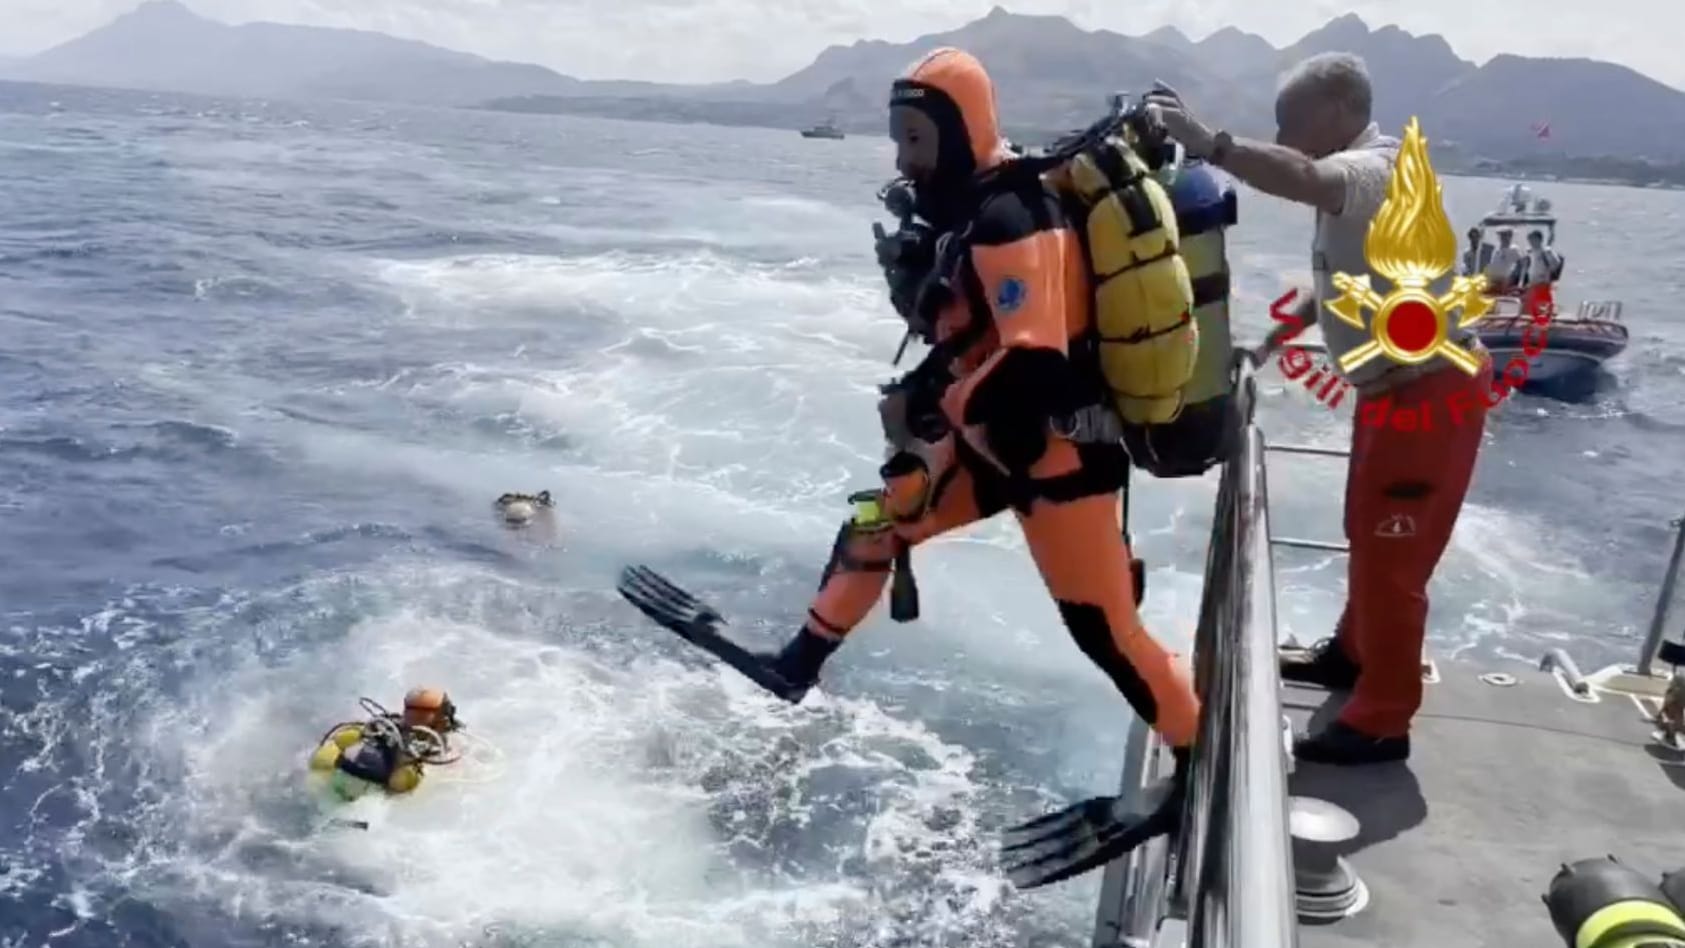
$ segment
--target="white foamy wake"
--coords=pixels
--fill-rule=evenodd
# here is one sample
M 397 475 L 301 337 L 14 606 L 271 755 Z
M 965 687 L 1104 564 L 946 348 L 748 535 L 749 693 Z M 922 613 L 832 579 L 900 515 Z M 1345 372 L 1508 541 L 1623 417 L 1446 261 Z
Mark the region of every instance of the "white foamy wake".
M 594 945 L 933 944 L 1017 944 L 1020 933 L 1086 930 L 1090 887 L 1007 900 L 994 868 L 989 822 L 1044 803 L 1048 784 L 1109 790 L 1126 717 L 1119 698 L 1069 643 L 1008 518 L 938 543 L 919 556 L 926 617 L 916 628 L 869 623 L 840 664 L 845 685 L 789 710 L 652 633 L 606 590 L 618 563 L 707 550 L 754 578 L 818 572 L 848 490 L 875 482 L 875 391 L 900 332 L 873 274 L 827 272 L 806 260 L 757 264 L 712 252 L 620 252 L 569 257 L 487 255 L 378 263 L 374 276 L 406 304 L 384 329 L 398 347 L 407 333 L 459 335 L 458 357 L 344 382 L 331 393 L 382 424 L 335 426 L 239 403 L 278 401 L 284 393 L 244 379 L 196 379 L 208 415 L 223 411 L 313 473 L 459 496 L 483 536 L 495 530 L 482 508 L 504 489 L 550 489 L 557 498 L 563 549 L 518 580 L 444 562 L 317 579 L 294 597 L 294 614 L 228 674 L 204 678 L 186 705 L 159 711 L 148 730 L 158 755 L 181 760 L 180 791 L 156 817 L 157 887 L 362 944 L 518 944 L 531 937 Z M 303 756 L 319 733 L 363 694 L 388 702 L 418 680 L 447 686 L 473 730 L 506 752 L 502 777 L 485 783 L 433 782 L 414 798 L 383 805 L 371 831 L 307 831 L 299 802 Z M 1191 636 L 1207 515 L 1209 482 L 1146 484 L 1132 505 L 1136 534 L 1152 565 L 1147 612 L 1153 630 L 1183 649 Z M 900 706 L 847 672 L 888 656 L 935 706 Z M 1004 738 L 975 723 L 1057 704 L 1069 723 Z M 1041 752 L 1051 773 L 1024 778 L 999 761 L 1003 739 Z M 805 603 L 776 601 L 763 608 L 792 623 Z M 774 203 L 753 213 L 812 213 Z M 907 689 L 894 672 L 875 683 Z
M 905 936 L 979 924 L 999 909 L 1000 887 L 978 825 L 980 793 L 973 752 L 942 740 L 914 719 L 865 701 L 817 694 L 802 708 L 783 707 L 717 668 L 648 653 L 612 626 L 520 612 L 531 591 L 489 574 L 447 566 L 396 566 L 382 574 L 320 579 L 286 595 L 287 601 L 316 607 L 269 630 L 276 640 L 300 643 L 282 657 L 245 652 L 230 672 L 202 680 L 185 701 L 157 704 L 134 721 L 157 771 L 180 779 L 147 819 L 149 866 L 133 884 L 166 905 L 188 895 L 275 922 L 334 930 L 337 943 L 439 945 L 520 943 L 531 937 L 616 945 L 825 945 L 873 919 Z M 377 818 L 369 831 L 330 827 L 308 805 L 304 761 L 314 738 L 337 718 L 354 717 L 357 694 L 390 703 L 416 682 L 445 683 L 474 736 L 503 750 L 502 766 L 438 774 L 409 799 L 360 803 L 338 815 Z M 290 633 L 321 620 L 344 622 L 347 594 L 367 616 L 339 637 L 310 646 Z

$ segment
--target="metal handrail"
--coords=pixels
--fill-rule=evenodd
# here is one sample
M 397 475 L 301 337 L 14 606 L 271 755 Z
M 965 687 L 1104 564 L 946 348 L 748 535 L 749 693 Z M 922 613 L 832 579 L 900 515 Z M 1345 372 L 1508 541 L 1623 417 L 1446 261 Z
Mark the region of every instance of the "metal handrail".
M 1196 683 L 1203 701 L 1182 827 L 1173 856 L 1161 837 L 1107 868 L 1095 933 L 1097 947 L 1162 945 L 1184 933 L 1191 948 L 1298 948 L 1298 935 L 1288 814 L 1287 772 L 1277 651 L 1276 615 L 1264 438 L 1255 421 L 1256 371 L 1271 353 L 1265 349 L 1237 353 L 1234 380 L 1235 451 L 1222 467 L 1203 582 L 1194 652 Z M 1124 794 L 1135 793 L 1154 776 L 1157 742 L 1142 721 L 1132 726 L 1122 783 Z M 1187 921 L 1179 933 L 1165 923 L 1172 919 Z M 1337 453 L 1287 448 L 1298 453 Z
M 1647 636 L 1641 647 L 1636 668 L 1638 675 L 1648 676 L 1652 674 L 1652 666 L 1665 633 L 1675 587 L 1678 577 L 1682 559 L 1685 555 L 1685 518 L 1673 521 L 1670 525 L 1677 531 L 1674 545 Z
M 1254 419 L 1258 354 L 1240 353 L 1234 385 L 1236 415 L 1241 433 L 1236 453 L 1225 463 L 1220 480 L 1195 649 L 1203 709 L 1193 756 L 1181 876 L 1189 911 L 1189 944 L 1197 948 L 1294 948 L 1298 945 L 1288 815 L 1288 799 L 1276 638 L 1273 560 L 1270 544 L 1264 438 Z

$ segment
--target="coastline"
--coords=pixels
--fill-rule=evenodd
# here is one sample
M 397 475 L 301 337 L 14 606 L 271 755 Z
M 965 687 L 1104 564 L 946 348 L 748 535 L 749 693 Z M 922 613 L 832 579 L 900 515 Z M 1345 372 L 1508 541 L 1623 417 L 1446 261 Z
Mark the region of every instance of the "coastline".
M 787 131 L 793 135 L 814 124 L 813 103 L 768 103 L 749 100 L 729 102 L 562 96 L 524 96 L 506 99 L 497 99 L 464 108 L 515 113 L 592 116 L 662 124 L 699 124 Z M 1433 149 L 1436 172 L 1446 176 L 1491 178 L 1530 182 L 1555 182 L 1663 190 L 1685 190 L 1685 163 L 1657 163 L 1613 156 L 1586 156 L 1536 157 L 1520 161 L 1471 156 L 1449 149 Z M 1015 141 L 1036 142 L 1050 140 L 1068 132 L 1008 127 L 1007 135 Z M 848 135 L 881 135 L 882 124 L 844 121 L 838 125 Z

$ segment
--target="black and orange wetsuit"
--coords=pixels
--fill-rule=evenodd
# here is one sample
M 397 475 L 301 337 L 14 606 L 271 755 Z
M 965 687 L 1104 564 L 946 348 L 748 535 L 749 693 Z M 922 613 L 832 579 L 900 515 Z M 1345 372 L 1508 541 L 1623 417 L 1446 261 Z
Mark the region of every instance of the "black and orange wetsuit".
M 1189 677 L 1170 653 L 1144 630 L 1138 611 L 1118 492 L 1127 484 L 1128 458 L 1121 444 L 1078 444 L 1053 434 L 1048 423 L 1078 375 L 1067 355 L 1092 321 L 1091 291 L 1081 245 L 1055 197 L 1034 178 L 981 198 L 962 233 L 967 250 L 958 291 L 936 320 L 932 373 L 944 377 L 939 409 L 950 430 L 933 441 L 915 441 L 884 464 L 881 503 L 890 521 L 876 525 L 844 524 L 802 630 L 775 663 L 787 676 L 811 682 L 826 654 L 867 617 L 884 593 L 895 557 L 908 546 L 1013 508 L 1035 562 L 1076 644 L 1109 676 L 1135 710 L 1177 748 L 1187 748 L 1195 736 L 1198 705 Z M 976 173 L 987 172 L 1007 157 L 998 129 L 991 80 L 972 56 L 947 48 L 929 55 L 897 82 L 898 100 L 926 105 L 935 118 L 960 121 Z

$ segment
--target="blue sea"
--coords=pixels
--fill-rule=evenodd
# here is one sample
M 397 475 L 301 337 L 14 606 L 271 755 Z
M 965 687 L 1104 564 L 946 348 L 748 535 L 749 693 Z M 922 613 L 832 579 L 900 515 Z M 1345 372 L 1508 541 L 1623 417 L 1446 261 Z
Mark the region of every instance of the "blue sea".
M 753 644 L 774 644 L 799 622 L 850 490 L 871 486 L 879 457 L 874 400 L 900 336 L 870 256 L 873 191 L 892 170 L 885 140 L 808 141 L 784 132 L 345 104 L 316 105 L 0 84 L 0 946 L 123 946 L 1073 946 L 1087 943 L 1097 879 L 1017 894 L 999 878 L 992 835 L 1006 821 L 1115 784 L 1128 710 L 1069 643 L 1011 524 L 991 524 L 934 545 L 918 558 L 926 618 L 909 626 L 874 619 L 839 656 L 825 687 L 797 709 L 776 704 L 661 634 L 612 592 L 620 565 L 646 561 L 708 597 Z M 1685 284 L 1685 194 L 1563 184 L 1541 187 L 1563 217 L 1564 299 L 1623 299 L 1633 341 L 1584 404 L 1516 396 L 1492 418 L 1472 496 L 1434 588 L 1434 653 L 1503 666 L 1560 644 L 1588 667 L 1631 658 L 1649 618 L 1685 471 L 1685 329 L 1672 306 Z M 472 733 L 503 753 L 474 758 L 401 803 L 369 802 L 367 831 L 331 825 L 305 783 L 304 757 L 325 728 L 424 681 L 449 689 Z M 1215 479 L 1144 483 L 1132 504 L 1153 630 L 1185 648 L 1194 619 Z M 1246 191 L 1233 241 L 1239 336 L 1261 338 L 1269 299 L 1307 270 L 1311 213 Z M 1326 540 L 1339 535 L 1340 463 L 1283 456 L 1270 469 L 1276 532 Z M 1341 561 L 1287 550 L 1276 561 L 1284 635 L 1324 635 L 1341 603 Z M 1345 422 L 1272 373 L 1263 416 L 1272 441 L 1342 444 Z M 553 538 L 502 530 L 490 506 L 500 492 L 543 490 L 558 498 Z M 1504 182 L 1446 179 L 1455 218 L 1468 222 L 1494 206 Z

